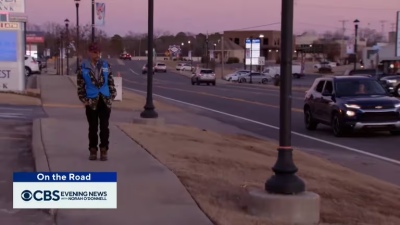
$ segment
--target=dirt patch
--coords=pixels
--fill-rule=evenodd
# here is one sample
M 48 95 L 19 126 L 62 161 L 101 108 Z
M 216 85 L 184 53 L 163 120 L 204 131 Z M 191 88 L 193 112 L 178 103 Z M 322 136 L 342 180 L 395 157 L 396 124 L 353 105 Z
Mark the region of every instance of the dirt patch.
M 256 187 L 262 189 L 266 179 L 272 175 L 271 167 L 275 164 L 277 144 L 248 136 L 230 135 L 224 135 L 191 127 L 172 125 L 161 126 L 135 125 L 123 124 L 119 126 L 123 130 L 175 173 L 203 210 L 216 224 L 227 225 L 265 225 L 274 223 L 248 214 L 244 205 L 244 200 L 247 196 L 246 187 Z M 308 190 L 318 193 L 321 197 L 321 216 L 323 224 L 331 224 L 396 225 L 400 224 L 400 188 L 368 176 L 360 174 L 322 159 L 296 150 L 294 154 L 295 161 L 299 169 L 299 174 L 307 183 Z
M 0 104 L 20 105 L 41 105 L 41 101 L 40 99 L 36 97 L 28 96 L 30 94 L 23 92 L 25 93 L 0 93 Z

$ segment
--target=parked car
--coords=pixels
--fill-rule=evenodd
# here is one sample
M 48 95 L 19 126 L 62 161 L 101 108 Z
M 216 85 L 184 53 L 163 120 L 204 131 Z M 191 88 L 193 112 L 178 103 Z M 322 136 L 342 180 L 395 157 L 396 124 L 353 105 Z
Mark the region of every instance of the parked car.
M 159 72 L 161 71 L 165 73 L 167 72 L 167 68 L 166 64 L 162 63 L 156 63 L 155 69 L 154 70 L 155 72 Z
M 41 72 L 39 63 L 36 60 L 36 59 L 31 56 L 27 55 L 25 55 L 25 76 L 29 76 L 36 73 L 40 74 Z
M 315 130 L 318 124 L 324 124 L 332 127 L 333 134 L 338 137 L 343 136 L 353 131 L 362 130 L 371 130 L 388 131 L 394 135 L 400 135 L 400 100 L 389 95 L 379 82 L 374 78 L 363 76 L 336 76 L 332 77 L 327 77 L 317 78 L 310 89 L 305 93 L 304 114 L 305 127 L 309 130 Z
M 345 72 L 345 75 L 351 76 L 355 75 L 359 75 L 366 76 L 374 78 L 379 81 L 384 86 L 387 91 L 397 97 L 400 97 L 400 75 L 390 74 L 386 74 L 381 71 L 379 71 L 375 69 L 358 69 L 354 70 L 349 70 Z
M 248 74 L 251 72 L 248 70 L 239 70 L 237 71 L 233 72 L 235 73 L 229 74 L 224 76 L 223 79 L 229 81 L 238 81 L 239 76 L 244 74 Z
M 132 60 L 132 56 L 128 53 L 122 53 L 119 58 L 123 60 Z
M 274 79 L 270 76 L 266 75 L 262 73 L 256 72 L 251 72 L 253 73 L 244 74 L 240 75 L 238 79 L 239 79 L 238 82 L 241 83 L 249 83 L 250 81 L 254 83 L 259 83 L 266 84 L 272 80 Z
M 182 63 L 178 63 L 177 67 L 176 65 L 176 70 L 179 71 L 192 71 L 193 69 L 193 68 L 190 64 Z
M 39 63 L 39 69 L 41 70 L 45 68 L 47 68 L 47 59 L 43 58 L 39 58 L 35 60 Z
M 202 83 L 206 83 L 208 85 L 212 84 L 214 87 L 216 84 L 216 77 L 214 71 L 210 69 L 201 68 L 197 68 L 193 74 L 192 75 L 191 80 L 191 84 L 194 85 L 196 84 L 199 85 Z
M 142 74 L 146 74 L 148 70 L 148 64 L 146 63 L 142 68 Z M 155 69 L 153 66 L 153 75 L 155 73 Z
M 337 66 L 337 63 L 335 62 L 326 61 L 322 61 L 322 62 L 316 64 L 315 63 L 313 67 L 316 69 L 319 69 L 323 67 L 328 67 L 333 68 Z
M 265 68 L 263 72 L 263 74 L 267 75 L 268 76 L 272 77 L 276 79 L 280 78 L 281 70 L 280 66 L 270 66 L 266 68 Z M 304 75 L 301 70 L 301 65 L 292 65 L 292 73 L 293 77 L 300 78 L 304 76 Z

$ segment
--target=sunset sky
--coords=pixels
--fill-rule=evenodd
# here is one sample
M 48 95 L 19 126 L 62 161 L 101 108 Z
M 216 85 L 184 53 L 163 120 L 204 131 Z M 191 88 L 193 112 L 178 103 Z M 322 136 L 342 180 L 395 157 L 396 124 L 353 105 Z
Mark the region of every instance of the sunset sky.
M 280 22 L 281 0 L 208 0 L 194 1 L 172 0 L 155 0 L 155 29 L 166 30 L 174 33 L 179 31 L 200 32 L 221 32 L 225 30 L 238 29 Z M 381 30 L 381 20 L 387 21 L 385 25 L 385 32 L 389 32 L 396 19 L 396 11 L 400 9 L 399 0 L 385 0 L 381 1 L 371 0 L 337 0 L 333 1 L 321 0 L 295 0 L 295 32 L 299 33 L 305 30 L 315 30 L 319 32 L 341 28 L 342 24 L 338 20 L 350 20 L 347 24 L 348 33 L 353 29 L 352 20 L 357 19 L 361 20 L 360 27 L 368 27 Z M 138 32 L 147 32 L 147 1 L 119 0 L 100 0 L 106 4 L 106 25 L 101 28 L 111 35 L 117 33 L 123 35 L 129 31 Z M 67 17 L 72 23 L 76 23 L 75 5 L 73 0 L 26 0 L 26 10 L 30 23 L 41 24 L 47 21 L 58 21 L 62 23 Z M 80 13 L 80 24 L 90 23 L 90 12 L 91 0 L 81 0 Z M 268 29 L 279 30 L 281 25 L 266 26 L 254 29 Z

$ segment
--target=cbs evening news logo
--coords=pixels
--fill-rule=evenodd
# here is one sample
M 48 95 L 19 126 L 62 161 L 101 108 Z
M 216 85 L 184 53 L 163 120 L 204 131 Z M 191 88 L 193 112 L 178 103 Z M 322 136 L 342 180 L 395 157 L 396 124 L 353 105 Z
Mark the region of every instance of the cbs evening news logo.
M 107 199 L 107 191 L 62 191 L 56 190 L 52 191 L 48 190 L 37 190 L 35 191 L 26 190 L 22 191 L 21 196 L 22 200 L 27 201 L 32 201 L 30 200 L 39 201 L 106 201 Z
M 13 208 L 16 209 L 117 209 L 117 172 L 15 172 L 13 175 Z

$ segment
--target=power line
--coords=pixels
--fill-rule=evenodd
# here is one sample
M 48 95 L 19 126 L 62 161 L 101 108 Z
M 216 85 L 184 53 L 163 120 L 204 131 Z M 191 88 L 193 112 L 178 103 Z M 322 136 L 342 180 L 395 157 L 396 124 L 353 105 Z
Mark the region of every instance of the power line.
M 364 10 L 377 11 L 397 11 L 397 9 L 393 8 L 392 9 L 386 8 L 372 8 L 356 7 L 338 6 L 327 5 L 315 4 L 298 4 L 297 6 L 303 7 L 302 6 L 318 8 L 323 8 L 330 9 L 328 8 L 346 9 Z

